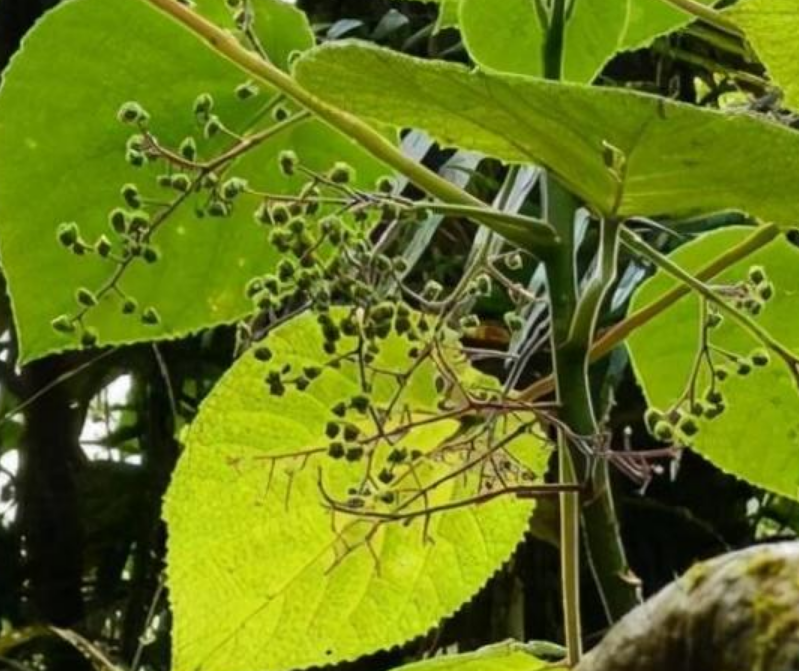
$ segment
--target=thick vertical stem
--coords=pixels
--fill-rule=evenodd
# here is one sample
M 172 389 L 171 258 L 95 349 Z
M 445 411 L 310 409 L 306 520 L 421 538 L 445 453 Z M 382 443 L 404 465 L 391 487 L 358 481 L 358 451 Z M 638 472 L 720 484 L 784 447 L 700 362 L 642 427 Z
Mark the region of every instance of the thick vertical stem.
M 574 358 L 567 356 L 561 347 L 568 339 L 572 317 L 576 306 L 577 291 L 573 260 L 574 241 L 573 220 L 578 202 L 551 178 L 547 182 L 547 215 L 551 224 L 561 233 L 562 246 L 547 259 L 547 277 L 552 317 L 552 346 L 558 402 L 565 414 L 563 421 L 571 427 L 578 418 L 576 410 L 590 405 L 590 399 L 577 397 L 586 393 L 585 385 L 575 384 Z M 561 577 L 565 635 L 569 666 L 575 665 L 582 655 L 582 643 L 580 613 L 580 494 L 569 492 L 560 495 Z M 565 432 L 559 431 L 558 443 L 559 478 L 562 484 L 577 484 L 578 480 L 570 442 Z
M 596 435 L 598 430 L 589 383 L 588 368 L 596 318 L 601 309 L 605 293 L 615 277 L 619 228 L 615 221 L 603 221 L 598 257 L 597 275 L 581 294 L 578 289 L 575 262 L 574 215 L 579 203 L 555 179 L 549 178 L 547 193 L 547 216 L 563 241 L 562 247 L 548 257 L 546 264 L 552 316 L 552 344 L 554 369 L 560 417 L 572 435 L 588 438 Z M 620 538 L 606 463 L 600 461 L 593 470 L 592 492 L 584 508 L 575 493 L 561 496 L 561 546 L 564 602 L 570 663 L 575 663 L 579 656 L 579 530 L 581 516 L 589 563 L 609 619 L 613 621 L 639 603 L 635 585 L 624 579 L 629 571 Z M 585 483 L 589 470 L 586 457 L 562 431 L 559 439 L 560 481 L 567 483 Z

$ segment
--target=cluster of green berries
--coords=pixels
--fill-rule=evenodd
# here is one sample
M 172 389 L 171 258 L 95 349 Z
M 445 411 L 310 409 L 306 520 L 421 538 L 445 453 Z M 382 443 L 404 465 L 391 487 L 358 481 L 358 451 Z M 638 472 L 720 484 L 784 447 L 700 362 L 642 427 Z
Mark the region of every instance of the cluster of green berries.
M 774 296 L 775 292 L 774 285 L 768 279 L 765 269 L 761 266 L 754 266 L 749 269 L 747 280 L 742 284 L 740 296 L 736 297 L 735 302 L 736 307 L 745 311 L 754 316 L 760 314 L 765 306 Z
M 730 364 L 714 367 L 712 384 L 705 390 L 702 398 L 685 401 L 680 407 L 667 412 L 654 408 L 648 408 L 644 417 L 647 428 L 656 439 L 663 442 L 678 440 L 684 444 L 690 444 L 699 431 L 699 423 L 700 419 L 713 420 L 726 411 L 726 398 L 718 383 L 723 383 L 732 375 L 747 376 L 756 368 L 761 368 L 769 365 L 771 358 L 767 350 L 759 347 L 746 356 L 736 356 L 730 359 Z

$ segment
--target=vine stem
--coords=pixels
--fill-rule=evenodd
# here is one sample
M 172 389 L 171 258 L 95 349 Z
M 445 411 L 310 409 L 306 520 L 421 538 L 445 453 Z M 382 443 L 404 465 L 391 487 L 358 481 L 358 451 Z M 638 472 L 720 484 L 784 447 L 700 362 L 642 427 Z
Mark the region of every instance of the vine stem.
M 641 308 L 622 321 L 607 330 L 593 343 L 589 354 L 591 363 L 599 360 L 608 354 L 625 340 L 628 336 L 654 319 L 691 292 L 691 288 L 686 283 L 680 283 L 659 298 Z M 773 223 L 760 226 L 744 240 L 709 262 L 693 276 L 697 279 L 704 282 L 712 279 L 736 263 L 750 256 L 777 238 L 780 233 L 779 227 Z M 555 391 L 555 380 L 552 375 L 534 383 L 521 392 L 519 399 L 530 402 L 535 401 Z
M 142 0 L 172 18 L 204 41 L 216 52 L 229 60 L 253 77 L 275 88 L 330 126 L 354 140 L 365 150 L 406 177 L 417 186 L 445 203 L 475 208 L 470 217 L 542 258 L 558 244 L 558 238 L 552 228 L 544 224 L 533 226 L 511 223 L 505 214 L 495 211 L 480 200 L 404 154 L 385 137 L 359 118 L 320 99 L 283 71 L 242 46 L 236 39 L 186 6 L 174 0 Z

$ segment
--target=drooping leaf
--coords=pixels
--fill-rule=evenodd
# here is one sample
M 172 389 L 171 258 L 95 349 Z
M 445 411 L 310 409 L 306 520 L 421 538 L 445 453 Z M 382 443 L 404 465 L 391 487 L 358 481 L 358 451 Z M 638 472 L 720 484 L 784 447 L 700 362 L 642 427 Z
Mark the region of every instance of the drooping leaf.
M 537 671 L 545 669 L 552 671 L 565 671 L 565 667 L 555 666 L 537 658 L 536 653 L 540 650 L 553 649 L 557 646 L 549 646 L 545 644 L 525 644 L 509 641 L 485 647 L 469 653 L 446 655 L 442 655 L 398 667 L 393 671 Z
M 562 77 L 568 81 L 591 82 L 606 64 L 616 53 L 645 46 L 658 36 L 685 26 L 693 17 L 662 0 L 575 0 L 570 5 L 566 19 L 562 68 Z M 481 67 L 491 70 L 536 76 L 544 75 L 544 51 L 548 20 L 546 11 L 538 8 L 536 0 L 506 0 L 500 5 L 490 0 L 461 0 L 460 27 L 470 54 Z M 700 0 L 705 5 L 712 0 Z
M 191 109 L 198 93 L 212 93 L 219 117 L 238 132 L 248 128 L 269 97 L 268 91 L 242 102 L 233 92 L 246 78 L 232 65 L 213 53 L 180 27 L 143 3 L 126 0 L 73 0 L 52 11 L 33 29 L 4 75 L 0 99 L 0 147 L 4 168 L 0 173 L 0 249 L 13 305 L 23 361 L 77 346 L 75 337 L 54 332 L 49 323 L 57 315 L 74 311 L 76 287 L 97 288 L 112 274 L 113 265 L 95 256 L 76 257 L 57 245 L 55 231 L 60 222 L 76 221 L 88 242 L 111 233 L 107 221 L 108 211 L 123 204 L 118 191 L 124 183 L 135 182 L 145 196 L 170 201 L 176 192 L 156 186 L 156 176 L 165 171 L 163 164 L 136 170 L 125 162 L 125 146 L 132 129 L 116 122 L 116 112 L 125 101 L 136 100 L 151 114 L 150 130 L 165 144 L 176 146 L 187 134 L 197 136 L 201 155 L 213 155 L 233 141 L 225 138 L 204 141 Z M 120 315 L 120 300 L 112 294 L 88 315 L 86 324 L 97 329 L 101 345 L 184 335 L 212 325 L 234 321 L 250 309 L 241 289 L 249 278 L 269 270 L 277 256 L 252 218 L 257 200 L 240 203 L 228 219 L 198 218 L 194 209 L 205 202 L 192 197 L 170 217 L 153 241 L 163 254 L 156 265 L 133 263 L 120 284 L 143 305 L 154 305 L 162 318 L 159 326 L 143 325 L 136 316 Z M 309 121 L 265 143 L 231 172 L 252 179 L 253 185 L 273 192 L 296 192 L 301 181 L 279 176 L 275 156 L 290 145 L 311 168 L 324 171 L 338 159 L 354 164 L 364 185 L 372 185 L 383 169 L 344 138 L 315 122 Z M 291 21 L 279 20 L 278 58 L 308 45 L 307 27 L 293 8 Z M 256 3 L 261 21 L 275 3 Z M 53 44 L 61 45 L 55 58 Z
M 246 671 L 263 667 L 275 671 L 331 664 L 396 645 L 423 634 L 471 597 L 510 555 L 527 528 L 532 505 L 503 496 L 477 506 L 458 507 L 426 517 L 423 511 L 468 499 L 486 486 L 478 468 L 461 469 L 477 452 L 464 449 L 461 420 L 440 410 L 436 366 L 427 358 L 414 367 L 407 341 L 391 335 L 372 367 L 384 373 L 368 372 L 375 415 L 346 414 L 362 430 L 357 443 L 372 451 L 369 460 L 334 459 L 328 452 L 327 423 L 337 418 L 330 408 L 360 393 L 362 369 L 356 361 L 345 360 L 339 369 L 326 368 L 303 393 L 289 385 L 283 396 L 270 396 L 263 381 L 267 373 L 291 364 L 290 378 L 306 367 L 322 366 L 331 356 L 322 354 L 322 340 L 313 318 L 303 316 L 275 330 L 266 341 L 273 357 L 265 364 L 252 355 L 242 358 L 212 392 L 185 437 L 186 446 L 166 500 L 165 515 L 169 528 L 168 574 L 175 622 L 173 659 L 175 671 Z M 498 447 L 504 441 L 502 462 L 512 461 L 530 475 L 543 473 L 549 453 L 541 439 L 505 426 L 496 437 Z M 391 484 L 372 483 L 395 449 L 408 451 Z M 465 385 L 489 383 L 455 356 L 451 363 Z M 366 512 L 416 513 L 406 524 L 361 517 Z M 345 354 L 355 346 L 355 338 L 343 338 L 338 351 Z M 331 500 L 340 500 L 349 512 L 330 513 Z M 395 430 L 393 447 L 376 437 Z M 407 374 L 407 385 L 400 390 L 396 373 Z M 386 430 L 377 430 L 374 417 L 383 417 Z M 372 495 L 362 494 L 366 482 Z
M 473 72 L 454 64 L 418 60 L 375 47 L 350 42 L 326 45 L 311 51 L 296 64 L 295 73 L 302 83 L 327 100 L 369 120 L 426 130 L 444 145 L 473 149 L 512 163 L 536 163 L 557 173 L 570 189 L 602 213 L 612 212 L 617 198 L 619 216 L 681 214 L 736 209 L 782 224 L 794 224 L 799 214 L 799 202 L 792 195 L 799 169 L 799 134 L 780 125 L 745 115 L 707 110 L 625 90 L 603 89 L 516 76 Z M 623 178 L 620 183 L 606 166 L 609 148 L 627 159 Z M 382 83 L 392 81 L 390 96 Z
M 799 62 L 797 58 L 796 33 L 799 26 L 799 6 L 792 0 L 747 0 L 734 6 L 727 12 L 728 16 L 744 30 L 749 41 L 766 67 L 770 76 L 783 92 L 785 106 L 799 109 Z
M 799 391 L 791 373 L 779 360 L 773 360 L 767 367 L 753 367 L 749 375 L 737 376 L 734 365 L 730 377 L 718 384 L 728 409 L 717 418 L 699 420 L 700 429 L 691 446 L 722 469 L 759 486 L 793 498 L 799 498 Z M 692 296 L 683 299 L 631 336 L 629 344 L 635 369 L 649 404 L 664 411 L 678 400 L 686 388 L 699 344 L 700 302 Z M 795 317 L 799 312 L 799 250 L 781 239 L 732 267 L 713 281 L 714 285 L 731 285 L 746 280 L 750 266 L 762 266 L 776 289 L 775 297 L 768 302 L 759 320 L 774 336 L 793 351 L 799 352 L 799 331 Z M 742 239 L 748 233 L 746 229 L 735 228 L 710 234 L 679 249 L 671 257 L 688 271 L 695 270 Z M 713 330 L 711 344 L 745 357 L 762 345 L 728 320 L 719 328 Z M 674 286 L 674 279 L 659 273 L 642 285 L 634 296 L 632 310 L 652 301 Z M 709 374 L 704 370 L 698 387 L 700 397 L 710 383 Z M 717 366 L 730 362 L 715 350 L 712 354 Z

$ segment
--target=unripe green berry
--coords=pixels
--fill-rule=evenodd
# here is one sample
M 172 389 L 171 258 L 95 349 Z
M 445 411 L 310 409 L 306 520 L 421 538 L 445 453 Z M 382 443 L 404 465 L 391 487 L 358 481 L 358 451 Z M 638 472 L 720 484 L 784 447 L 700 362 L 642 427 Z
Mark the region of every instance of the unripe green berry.
M 257 360 L 262 362 L 266 362 L 272 359 L 273 355 L 271 351 L 268 347 L 264 346 L 258 346 L 254 351 L 254 355 Z
M 236 97 L 240 100 L 246 100 L 258 95 L 260 91 L 259 87 L 252 82 L 248 81 L 236 87 L 235 92 Z
M 400 274 L 406 273 L 409 269 L 409 265 L 407 260 L 401 256 L 399 257 L 395 257 L 392 261 L 394 271 Z
M 123 302 L 122 307 L 122 314 L 129 315 L 135 313 L 138 307 L 136 300 L 130 297 L 126 297 Z
M 94 328 L 90 327 L 85 327 L 81 335 L 81 345 L 84 347 L 93 347 L 97 343 L 98 339 L 98 333 Z
M 288 230 L 296 235 L 300 235 L 305 232 L 306 226 L 305 219 L 298 217 L 291 220 L 288 224 Z
M 288 109 L 283 105 L 276 105 L 272 112 L 272 117 L 275 121 L 279 122 L 283 121 L 287 119 L 290 113 Z
M 752 266 L 749 270 L 748 275 L 749 279 L 753 284 L 758 285 L 766 281 L 766 274 L 765 269 L 761 266 Z
M 653 435 L 658 441 L 665 442 L 671 440 L 674 435 L 674 430 L 672 424 L 665 420 L 657 422 L 653 431 Z
M 363 413 L 367 412 L 370 405 L 370 400 L 368 396 L 362 395 L 357 395 L 351 398 L 350 403 L 351 407 L 358 412 Z
M 357 439 L 360 434 L 360 429 L 356 425 L 352 424 L 346 424 L 343 428 L 343 436 L 346 441 L 351 442 Z
M 678 427 L 679 429 L 685 436 L 690 437 L 695 436 L 699 430 L 699 426 L 695 417 L 687 416 L 680 420 Z
M 56 332 L 68 334 L 75 332 L 75 325 L 72 319 L 67 315 L 60 315 L 51 321 L 51 326 Z
M 217 218 L 224 218 L 230 215 L 231 209 L 227 203 L 219 200 L 214 200 L 208 206 L 207 211 L 209 216 Z
M 203 128 L 203 133 L 206 139 L 210 139 L 216 136 L 222 129 L 222 124 L 219 118 L 212 115 L 208 119 Z
M 98 301 L 96 295 L 88 289 L 84 287 L 79 287 L 76 291 L 75 297 L 78 304 L 87 307 L 93 307 L 97 305 Z
M 129 215 L 128 226 L 128 231 L 132 234 L 142 233 L 148 229 L 150 221 L 149 215 L 143 211 L 138 211 Z
M 486 274 L 480 274 L 476 279 L 476 283 L 477 291 L 480 296 L 487 296 L 491 294 L 492 288 L 492 281 L 490 277 Z
M 189 136 L 182 141 L 179 146 L 178 151 L 181 156 L 188 161 L 194 161 L 197 156 L 197 145 L 195 139 Z
M 359 460 L 363 457 L 364 451 L 363 447 L 357 446 L 352 446 L 348 448 L 347 447 L 345 456 L 347 461 L 354 462 Z
M 396 184 L 394 180 L 390 177 L 384 176 L 378 179 L 376 183 L 376 188 L 378 192 L 385 194 L 390 194 L 394 191 Z
M 290 220 L 291 216 L 289 209 L 283 203 L 277 203 L 271 207 L 271 217 L 274 224 L 279 225 L 285 224 Z
M 434 280 L 429 280 L 425 285 L 422 291 L 422 296 L 425 300 L 434 301 L 439 298 L 443 290 L 442 284 Z
M 408 452 L 406 448 L 396 448 L 396 447 L 391 450 L 387 456 L 388 463 L 398 464 L 406 460 L 408 456 Z
M 205 121 L 212 110 L 214 106 L 214 102 L 212 96 L 207 93 L 200 94 L 195 100 L 193 108 L 195 116 L 200 120 Z
M 524 326 L 524 320 L 515 312 L 512 311 L 505 313 L 504 318 L 505 323 L 508 329 L 511 333 L 515 333 L 521 331 Z
M 766 282 L 758 287 L 757 291 L 759 298 L 763 301 L 768 301 L 772 299 L 774 295 L 774 286 L 771 282 Z
M 335 441 L 329 444 L 328 449 L 328 455 L 332 458 L 339 459 L 345 456 L 345 450 L 344 446 L 341 442 Z
M 151 264 L 157 262 L 160 258 L 160 253 L 157 248 L 150 245 L 148 245 L 143 248 L 142 253 L 142 257 L 146 263 Z
M 767 350 L 763 349 L 759 349 L 754 351 L 751 355 L 751 361 L 754 366 L 761 367 L 768 365 L 770 361 L 770 356 Z
M 120 122 L 127 124 L 145 124 L 149 119 L 149 115 L 139 103 L 132 101 L 123 104 L 119 109 L 117 113 L 117 117 Z
M 65 247 L 71 247 L 78 241 L 80 233 L 78 225 L 73 222 L 66 222 L 59 225 L 56 234 L 58 242 Z
M 133 184 L 129 183 L 122 186 L 120 193 L 122 198 L 128 206 L 134 209 L 138 209 L 142 203 L 138 188 Z
M 329 178 L 333 183 L 340 184 L 346 184 L 351 183 L 354 179 L 354 169 L 347 163 L 339 161 L 334 164 L 329 173 Z
M 282 259 L 277 266 L 277 273 L 280 280 L 285 281 L 292 278 L 294 276 L 296 269 L 295 264 L 289 259 Z
M 99 256 L 104 257 L 104 258 L 109 256 L 113 248 L 111 241 L 104 235 L 101 235 L 98 239 L 95 244 L 95 250 Z
M 156 309 L 152 307 L 148 307 L 142 312 L 141 319 L 142 323 L 146 325 L 156 325 L 160 323 L 160 316 Z
M 716 328 L 723 323 L 723 315 L 717 312 L 710 312 L 707 316 L 706 323 L 709 328 Z
M 644 417 L 644 421 L 646 426 L 650 432 L 654 432 L 654 428 L 658 422 L 664 419 L 663 413 L 659 410 L 655 408 L 648 408 L 645 412 Z
M 264 288 L 262 280 L 259 278 L 250 279 L 245 287 L 245 295 L 248 299 L 252 299 L 260 293 Z
M 246 180 L 238 177 L 233 177 L 224 182 L 221 188 L 222 197 L 228 200 L 233 200 L 247 188 L 248 184 Z
M 280 152 L 278 159 L 278 163 L 281 171 L 284 175 L 289 176 L 294 175 L 299 161 L 297 154 L 293 151 L 289 150 L 285 150 Z
M 521 254 L 517 252 L 514 252 L 507 255 L 504 260 L 506 267 L 511 270 L 518 270 L 522 268 L 523 264 L 523 259 Z
M 142 152 L 134 150 L 128 150 L 125 155 L 125 159 L 131 166 L 136 167 L 143 167 L 147 163 L 147 159 L 146 155 Z

